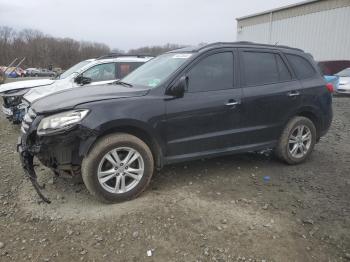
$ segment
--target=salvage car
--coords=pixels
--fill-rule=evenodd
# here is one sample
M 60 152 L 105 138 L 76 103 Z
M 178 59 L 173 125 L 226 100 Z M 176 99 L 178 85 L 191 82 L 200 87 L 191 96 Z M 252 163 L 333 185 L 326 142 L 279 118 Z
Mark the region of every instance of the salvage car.
M 124 56 L 112 54 L 95 59 L 91 59 L 83 61 L 75 65 L 56 78 L 54 79 L 46 79 L 30 80 L 5 84 L 0 86 L 0 94 L 3 98 L 4 101 L 2 111 L 11 122 L 15 123 L 20 123 L 29 105 L 35 100 L 50 94 L 67 89 L 85 86 L 111 83 L 123 77 L 139 66 L 153 58 L 149 56 L 142 56 L 132 55 Z
M 40 191 L 33 165 L 33 156 L 57 173 L 66 172 L 75 176 L 81 173 L 84 182 L 89 192 L 102 201 L 112 203 L 132 199 L 141 194 L 150 182 L 154 170 L 168 164 L 197 159 L 202 159 L 236 153 L 273 149 L 277 156 L 287 164 L 300 164 L 309 157 L 315 145 L 330 127 L 332 119 L 332 95 L 333 87 L 325 82 L 312 56 L 299 49 L 287 47 L 240 42 L 232 43 L 216 43 L 199 47 L 190 47 L 166 53 L 155 58 L 114 84 L 85 87 L 83 96 L 79 89 L 72 89 L 50 95 L 33 103 L 22 123 L 18 147 L 24 170 L 43 199 L 49 201 Z
M 346 94 L 350 95 L 350 68 L 347 68 L 337 73 L 336 76 L 340 77 L 339 78 L 339 84 L 337 89 L 336 87 L 336 93 L 339 94 Z

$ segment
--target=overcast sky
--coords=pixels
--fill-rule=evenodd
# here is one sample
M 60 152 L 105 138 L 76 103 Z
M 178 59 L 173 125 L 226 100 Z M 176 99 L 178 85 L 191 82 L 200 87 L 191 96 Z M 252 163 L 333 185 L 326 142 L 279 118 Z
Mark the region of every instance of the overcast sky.
M 236 41 L 236 25 L 235 18 L 298 2 L 298 0 L 247 0 L 243 1 L 225 0 L 114 0 L 9 0 L 0 0 L 0 25 L 4 25 L 19 29 L 27 28 L 36 29 L 52 36 L 73 38 L 79 40 L 93 41 L 105 43 L 111 47 L 126 50 L 148 45 L 161 45 L 169 43 L 192 45 L 203 42 Z

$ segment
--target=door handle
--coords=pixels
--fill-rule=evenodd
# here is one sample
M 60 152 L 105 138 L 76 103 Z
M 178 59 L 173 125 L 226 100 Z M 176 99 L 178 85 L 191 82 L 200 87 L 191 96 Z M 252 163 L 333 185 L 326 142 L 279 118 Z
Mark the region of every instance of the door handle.
M 231 99 L 224 105 L 229 106 L 234 106 L 240 104 L 240 102 L 232 99 Z
M 292 92 L 288 92 L 287 95 L 287 96 L 292 97 L 299 96 L 300 94 L 300 92 L 296 91 L 290 91 Z

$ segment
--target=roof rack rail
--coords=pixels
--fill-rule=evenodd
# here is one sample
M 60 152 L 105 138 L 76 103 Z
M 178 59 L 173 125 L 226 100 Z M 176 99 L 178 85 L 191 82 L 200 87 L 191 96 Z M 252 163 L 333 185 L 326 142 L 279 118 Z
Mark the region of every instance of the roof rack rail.
M 276 47 L 289 49 L 301 51 L 304 51 L 298 48 L 291 47 L 282 45 L 277 45 L 263 44 L 247 41 L 238 41 L 236 42 L 217 42 L 202 46 L 197 49 L 197 51 L 213 46 L 224 45 L 237 45 L 242 44 L 255 46 L 272 47 Z
M 97 58 L 97 60 L 110 58 L 127 57 L 135 57 L 142 58 L 149 57 L 153 57 L 152 55 L 140 54 L 127 54 L 113 53 L 109 53 L 111 54 L 104 55 Z

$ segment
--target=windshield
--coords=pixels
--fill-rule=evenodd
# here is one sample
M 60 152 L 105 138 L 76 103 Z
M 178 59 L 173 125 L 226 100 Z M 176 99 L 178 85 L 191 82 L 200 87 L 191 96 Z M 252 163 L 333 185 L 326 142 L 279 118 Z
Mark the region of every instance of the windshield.
M 350 68 L 346 68 L 348 69 L 345 69 L 337 73 L 336 75 L 340 77 L 350 77 Z
M 162 83 L 174 72 L 187 60 L 193 55 L 190 53 L 170 53 L 168 54 L 161 55 L 153 59 L 141 66 L 137 69 L 122 79 L 122 81 L 133 85 L 137 85 L 146 86 L 154 88 L 158 86 Z
M 59 76 L 59 79 L 63 79 L 69 76 L 73 73 L 78 71 L 78 70 L 91 62 L 92 61 L 83 61 L 79 63 L 66 70 L 66 71 Z

